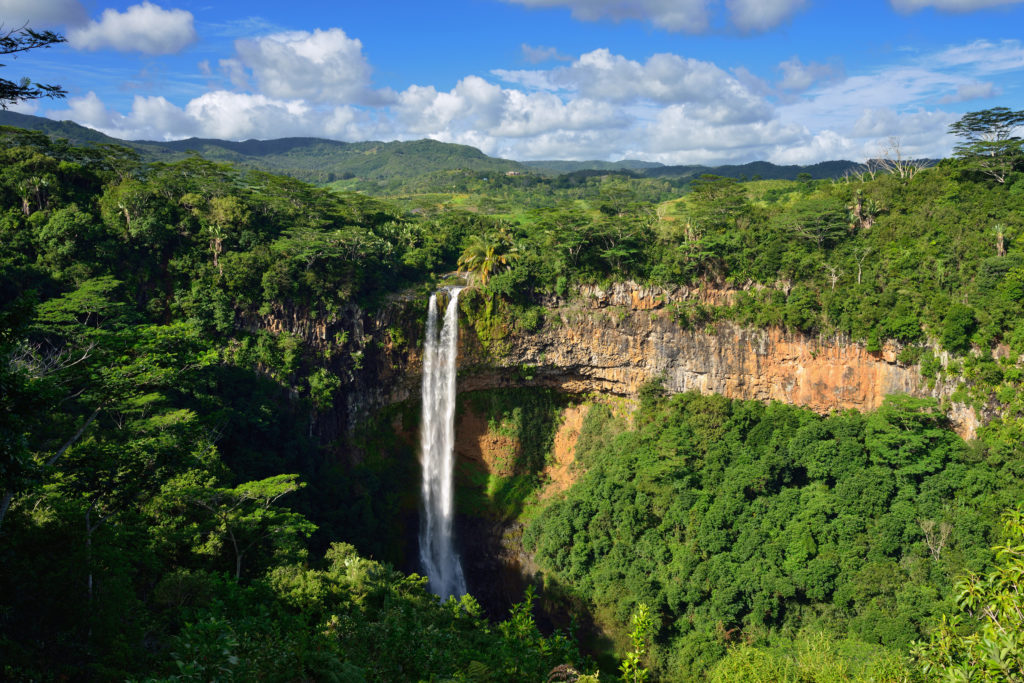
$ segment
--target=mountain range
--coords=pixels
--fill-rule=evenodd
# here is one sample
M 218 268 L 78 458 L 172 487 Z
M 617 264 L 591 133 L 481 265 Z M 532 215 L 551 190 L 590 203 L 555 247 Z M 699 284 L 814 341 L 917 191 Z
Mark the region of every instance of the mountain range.
M 70 121 L 60 121 L 8 111 L 0 111 L 0 124 L 43 132 L 55 138 L 64 138 L 75 144 L 117 144 L 136 149 L 147 162 L 171 162 L 195 153 L 209 160 L 291 176 L 311 183 L 322 184 L 353 178 L 371 181 L 406 179 L 437 171 L 463 170 L 493 173 L 535 173 L 543 175 L 558 175 L 583 171 L 602 171 L 628 174 L 635 177 L 688 178 L 711 174 L 742 179 L 795 179 L 804 172 L 817 179 L 839 177 L 859 165 L 847 160 L 829 161 L 807 166 L 792 165 L 782 166 L 763 161 L 737 165 L 712 166 L 698 165 L 668 165 L 640 160 L 600 161 L 543 160 L 522 162 L 488 156 L 474 147 L 431 140 L 344 142 L 319 138 L 293 137 L 268 140 L 233 141 L 195 138 L 172 141 L 142 141 L 122 140 Z

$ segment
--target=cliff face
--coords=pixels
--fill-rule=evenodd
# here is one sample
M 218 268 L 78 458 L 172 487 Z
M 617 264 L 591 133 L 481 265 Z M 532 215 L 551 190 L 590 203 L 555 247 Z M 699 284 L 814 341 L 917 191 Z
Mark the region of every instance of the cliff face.
M 711 305 L 728 304 L 735 291 L 723 289 L 645 288 L 633 283 L 619 283 L 607 289 L 583 286 L 571 300 L 553 297 L 545 302 L 547 317 L 535 332 L 493 330 L 484 344 L 465 315 L 460 319 L 459 390 L 464 391 L 526 385 L 553 387 L 571 393 L 593 392 L 632 396 L 647 382 L 661 377 L 668 392 L 699 391 L 738 399 L 775 400 L 807 407 L 821 413 L 847 409 L 870 410 L 878 407 L 887 393 L 940 398 L 959 434 L 972 439 L 979 424 L 971 408 L 948 401 L 956 382 L 937 383 L 931 388 L 916 367 L 896 363 L 897 347 L 870 354 L 862 345 L 840 337 L 823 338 L 771 329 L 750 329 L 722 321 L 702 329 L 686 329 L 673 319 L 671 305 L 682 300 Z M 425 301 L 395 300 L 373 316 L 350 304 L 332 324 L 311 322 L 294 313 L 278 311 L 242 324 L 299 335 L 343 382 L 331 413 L 318 416 L 314 430 L 323 443 L 340 438 L 385 405 L 418 397 Z
M 239 324 L 248 331 L 265 330 L 275 334 L 287 333 L 301 339 L 306 350 L 309 364 L 326 368 L 341 380 L 342 386 L 334 397 L 332 409 L 316 412 L 309 431 L 323 444 L 342 441 L 377 410 L 389 404 L 410 398 L 419 388 L 421 362 L 420 341 L 423 335 L 425 302 L 404 298 L 394 300 L 372 314 L 351 303 L 344 306 L 328 321 L 312 318 L 303 310 L 279 308 L 260 314 L 243 315 Z
M 701 330 L 685 329 L 676 322 L 667 306 L 676 301 L 698 298 L 704 303 L 726 303 L 732 294 L 726 290 L 666 290 L 623 283 L 606 290 L 586 287 L 574 301 L 552 301 L 545 324 L 535 333 L 507 335 L 499 345 L 502 351 L 495 370 L 467 374 L 459 383 L 463 391 L 523 382 L 522 376 L 532 377 L 529 382 L 575 393 L 598 392 L 633 396 L 645 382 L 661 377 L 668 392 L 699 391 L 738 399 L 775 400 L 807 407 L 821 413 L 847 409 L 870 410 L 878 407 L 887 393 L 904 393 L 919 397 L 948 398 L 956 385 L 940 383 L 931 388 L 916 367 L 896 363 L 897 348 L 888 346 L 880 353 L 868 353 L 862 345 L 842 338 L 820 338 L 773 329 L 756 331 L 723 321 Z M 973 438 L 977 425 L 973 411 L 964 405 L 948 404 L 950 417 L 961 436 Z M 469 366 L 479 358 L 470 329 L 463 335 L 464 361 Z

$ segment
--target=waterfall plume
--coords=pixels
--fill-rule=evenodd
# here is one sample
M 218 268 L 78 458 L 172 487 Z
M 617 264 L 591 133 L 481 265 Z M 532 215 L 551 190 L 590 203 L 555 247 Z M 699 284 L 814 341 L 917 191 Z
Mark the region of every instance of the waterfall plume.
M 452 529 L 454 510 L 453 476 L 454 462 L 454 421 L 456 386 L 456 363 L 458 332 L 457 305 L 460 288 L 451 288 L 449 300 L 439 327 L 439 304 L 436 292 L 430 297 L 423 357 L 421 443 L 420 457 L 423 471 L 422 488 L 422 509 L 419 540 L 422 569 L 429 580 L 430 589 L 443 600 L 451 596 L 459 597 L 467 592 L 459 558 L 454 548 Z

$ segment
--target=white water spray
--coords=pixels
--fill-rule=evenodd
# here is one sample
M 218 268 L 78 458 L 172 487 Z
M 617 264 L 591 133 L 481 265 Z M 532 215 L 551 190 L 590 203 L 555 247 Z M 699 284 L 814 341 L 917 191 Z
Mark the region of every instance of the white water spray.
M 460 597 L 467 592 L 459 558 L 453 546 L 452 530 L 453 514 L 454 419 L 456 388 L 456 363 L 458 332 L 457 303 L 460 288 L 452 288 L 440 330 L 438 326 L 439 311 L 436 293 L 430 296 L 424 352 L 422 392 L 421 461 L 423 471 L 422 490 L 423 505 L 419 541 L 422 567 L 429 580 L 430 589 L 444 601 L 450 596 Z

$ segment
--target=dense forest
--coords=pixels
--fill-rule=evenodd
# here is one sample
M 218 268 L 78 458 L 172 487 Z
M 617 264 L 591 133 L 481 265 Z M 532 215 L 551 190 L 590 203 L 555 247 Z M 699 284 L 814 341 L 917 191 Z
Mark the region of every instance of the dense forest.
M 171 163 L 146 163 L 131 149 L 109 144 L 77 145 L 24 129 L 0 128 L 0 677 L 14 680 L 550 680 L 600 673 L 601 680 L 930 680 L 1017 680 L 1022 652 L 1019 599 L 1024 415 L 1018 359 L 1024 351 L 1024 180 L 1019 144 L 992 148 L 981 116 L 961 121 L 958 155 L 933 166 L 890 158 L 831 179 L 747 180 L 708 175 L 684 182 L 629 173 L 577 172 L 548 177 L 437 170 L 376 198 L 191 156 Z M 655 381 L 629 406 L 601 397 L 556 397 L 540 389 L 464 398 L 529 440 L 527 458 L 471 505 L 474 482 L 462 482 L 460 512 L 523 525 L 522 546 L 537 565 L 532 588 L 501 617 L 488 616 L 472 596 L 439 604 L 420 577 L 400 572 L 416 500 L 416 452 L 391 425 L 416 423 L 415 400 L 387 409 L 351 429 L 337 427 L 332 408 L 370 368 L 373 345 L 342 330 L 355 307 L 371 316 L 401 301 L 420 301 L 455 269 L 468 273 L 472 291 L 462 309 L 479 329 L 511 334 L 544 325 L 544 297 L 572 298 L 581 284 L 619 282 L 741 289 L 732 306 L 673 305 L 677 324 L 700 329 L 722 320 L 844 338 L 875 352 L 889 339 L 900 345 L 899 361 L 933 379 L 960 383 L 956 396 L 985 419 L 977 438 L 967 443 L 951 430 L 942 404 L 894 395 L 874 413 L 820 416 L 802 408 L 687 394 L 668 396 Z M 539 498 L 558 410 L 568 402 L 590 406 L 575 454 L 575 484 L 558 497 Z M 415 347 L 425 309 L 414 304 L 387 343 Z M 283 316 L 327 330 L 317 341 L 268 324 Z

